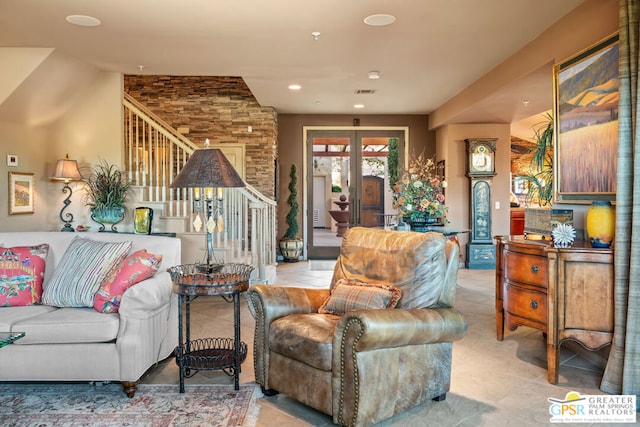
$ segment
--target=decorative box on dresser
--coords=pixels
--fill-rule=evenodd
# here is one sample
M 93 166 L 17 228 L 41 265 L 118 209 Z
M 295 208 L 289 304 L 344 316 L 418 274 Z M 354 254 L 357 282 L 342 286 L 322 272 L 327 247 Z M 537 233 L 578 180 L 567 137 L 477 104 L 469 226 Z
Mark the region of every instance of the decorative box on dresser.
M 553 384 L 557 384 L 560 345 L 567 340 L 574 340 L 592 352 L 612 343 L 613 329 L 613 289 L 614 283 L 613 250 L 592 248 L 588 242 L 576 241 L 571 248 L 555 248 L 546 240 L 528 240 L 521 236 L 496 236 L 496 322 L 497 340 L 503 341 L 505 328 L 513 331 L 520 326 L 527 326 L 540 330 L 546 335 L 548 380 Z

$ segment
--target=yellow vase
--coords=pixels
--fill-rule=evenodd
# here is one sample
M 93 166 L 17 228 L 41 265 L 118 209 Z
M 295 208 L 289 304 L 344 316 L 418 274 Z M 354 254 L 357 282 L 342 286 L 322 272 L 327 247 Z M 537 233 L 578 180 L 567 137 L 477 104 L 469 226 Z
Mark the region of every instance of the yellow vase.
M 609 201 L 594 201 L 588 210 L 586 218 L 586 224 L 588 239 L 592 246 L 598 248 L 609 248 L 613 241 L 615 234 L 615 210 Z

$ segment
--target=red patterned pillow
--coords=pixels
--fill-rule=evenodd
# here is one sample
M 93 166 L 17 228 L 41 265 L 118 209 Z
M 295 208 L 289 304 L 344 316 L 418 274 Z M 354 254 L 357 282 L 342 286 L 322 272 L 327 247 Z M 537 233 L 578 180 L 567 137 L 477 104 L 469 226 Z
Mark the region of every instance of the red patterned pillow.
M 104 313 L 118 313 L 120 303 L 123 293 L 130 287 L 154 275 L 157 271 L 163 256 L 148 253 L 144 248 L 131 254 L 123 261 L 119 268 L 104 281 L 94 298 L 94 308 L 98 311 Z
M 318 310 L 319 313 L 328 314 L 341 315 L 349 311 L 360 309 L 385 309 L 394 308 L 397 304 L 401 296 L 401 290 L 391 285 L 362 283 L 345 279 L 340 279 L 333 288 L 329 297 Z
M 43 290 L 42 285 L 44 277 L 46 259 L 49 248 L 48 243 L 34 246 L 21 246 L 8 248 L 0 247 L 0 306 L 23 306 L 35 304 L 40 302 Z

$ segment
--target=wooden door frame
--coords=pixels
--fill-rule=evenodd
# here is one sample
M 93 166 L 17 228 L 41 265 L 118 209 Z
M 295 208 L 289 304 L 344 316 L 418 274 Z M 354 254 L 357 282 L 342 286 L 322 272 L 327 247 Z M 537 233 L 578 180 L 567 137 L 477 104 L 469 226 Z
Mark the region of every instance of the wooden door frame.
M 370 130 L 377 131 L 404 131 L 404 150 L 402 154 L 403 159 L 409 159 L 409 126 L 303 126 L 302 145 L 303 149 L 302 176 L 303 183 L 302 188 L 303 192 L 302 197 L 303 202 L 302 206 L 303 218 L 302 228 L 303 239 L 304 243 L 302 256 L 304 260 L 308 259 L 307 243 L 308 241 L 308 220 L 309 216 L 308 195 L 308 186 L 313 184 L 308 182 L 308 169 L 307 165 L 308 161 L 307 139 L 309 131 L 366 131 Z

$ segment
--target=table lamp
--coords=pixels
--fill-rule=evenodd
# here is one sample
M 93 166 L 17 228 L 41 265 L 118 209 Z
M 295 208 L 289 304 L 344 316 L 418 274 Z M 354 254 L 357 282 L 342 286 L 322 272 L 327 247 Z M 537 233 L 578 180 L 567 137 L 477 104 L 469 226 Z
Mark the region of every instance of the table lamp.
M 199 212 L 196 208 L 201 203 L 204 208 L 205 222 L 204 232 L 207 251 L 206 263 L 207 267 L 207 272 L 211 272 L 216 262 L 213 250 L 213 239 L 212 234 L 216 231 L 221 232 L 224 228 L 224 223 L 222 215 L 223 188 L 242 187 L 246 185 L 220 149 L 209 148 L 209 139 L 205 140 L 205 148 L 195 150 L 170 186 L 172 188 L 193 188 L 194 211 Z M 194 226 L 197 232 L 203 226 L 198 213 L 194 222 Z
M 67 153 L 66 158 L 58 160 L 56 166 L 54 174 L 50 179 L 53 181 L 63 181 L 64 185 L 62 189 L 63 194 L 69 193 L 63 201 L 64 205 L 61 210 L 59 215 L 64 224 L 64 225 L 61 231 L 66 232 L 75 232 L 71 224 L 73 221 L 73 215 L 70 213 L 63 214 L 65 210 L 71 202 L 70 200 L 72 193 L 71 187 L 69 185 L 70 182 L 83 180 L 82 179 L 76 160 L 70 160 Z

